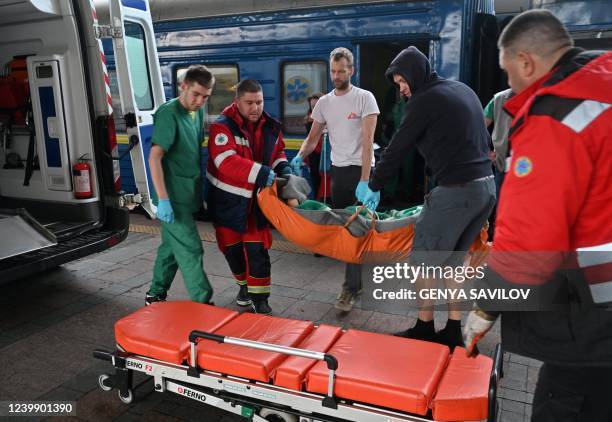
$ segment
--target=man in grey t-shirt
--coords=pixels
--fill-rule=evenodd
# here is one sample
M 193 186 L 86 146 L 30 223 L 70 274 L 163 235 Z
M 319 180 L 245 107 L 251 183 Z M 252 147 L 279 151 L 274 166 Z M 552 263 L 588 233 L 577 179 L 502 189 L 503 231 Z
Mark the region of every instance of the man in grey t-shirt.
M 373 151 L 373 137 L 379 112 L 375 98 L 372 93 L 352 85 L 350 79 L 354 72 L 353 55 L 348 49 L 340 47 L 333 50 L 330 55 L 330 72 L 335 88 L 329 93 L 319 99 L 312 113 L 313 124 L 297 155 L 291 162 L 294 173 L 300 175 L 304 160 L 314 149 L 325 127 L 327 127 L 331 148 L 332 169 L 331 174 L 332 203 L 334 208 L 343 208 L 355 204 L 357 190 L 367 188 L 371 168 L 374 164 Z M 361 292 L 362 286 L 360 265 L 347 264 L 344 284 L 335 307 L 339 310 L 347 312 L 351 310 L 354 303 Z

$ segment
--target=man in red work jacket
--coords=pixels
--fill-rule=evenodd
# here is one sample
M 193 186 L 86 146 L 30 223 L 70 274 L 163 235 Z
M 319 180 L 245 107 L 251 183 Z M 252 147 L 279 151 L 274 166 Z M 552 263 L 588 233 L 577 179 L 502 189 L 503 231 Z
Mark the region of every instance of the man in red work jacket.
M 236 301 L 239 306 L 252 306 L 255 313 L 268 314 L 272 312 L 268 302 L 271 278 L 270 274 L 271 266 L 268 251 L 272 242 L 271 230 L 267 221 L 257 205 L 256 189 L 272 185 L 277 173 L 283 175 L 292 173 L 285 155 L 280 123 L 264 111 L 264 99 L 261 85 L 256 80 L 243 80 L 238 85 L 235 100 L 211 126 L 209 131 L 207 177 L 209 183 L 208 204 L 215 228 L 218 245 L 223 253 L 240 288 Z
M 505 302 L 502 309 L 480 300 L 468 318 L 464 331 L 468 354 L 474 353 L 476 343 L 492 326 L 498 315 L 502 315 L 502 345 L 508 350 L 543 361 L 533 400 L 532 421 L 612 421 L 612 413 L 612 239 L 612 52 L 586 51 L 574 47 L 571 37 L 558 19 L 546 10 L 531 10 L 515 17 L 504 30 L 499 40 L 501 67 L 508 73 L 509 85 L 517 95 L 506 103 L 505 110 L 514 117 L 509 137 L 512 150 L 512 161 L 503 186 L 494 243 L 484 284 L 513 288 L 529 289 L 539 295 L 537 301 Z

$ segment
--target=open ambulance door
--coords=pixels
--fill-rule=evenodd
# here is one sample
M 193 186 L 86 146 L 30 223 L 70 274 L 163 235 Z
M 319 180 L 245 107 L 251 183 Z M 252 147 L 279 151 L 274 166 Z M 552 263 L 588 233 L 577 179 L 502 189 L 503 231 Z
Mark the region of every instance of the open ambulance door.
M 109 0 L 110 25 L 114 28 L 113 44 L 118 84 L 123 114 L 125 119 L 135 183 L 142 200 L 141 205 L 150 216 L 154 218 L 156 209 L 151 200 L 151 194 L 153 187 L 148 166 L 148 159 L 153 131 L 153 114 L 158 107 L 165 102 L 163 87 L 148 0 Z

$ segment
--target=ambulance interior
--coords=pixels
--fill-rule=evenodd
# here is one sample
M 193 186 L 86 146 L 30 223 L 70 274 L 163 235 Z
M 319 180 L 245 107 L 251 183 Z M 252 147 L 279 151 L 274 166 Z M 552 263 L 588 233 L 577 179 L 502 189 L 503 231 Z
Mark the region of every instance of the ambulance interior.
M 103 208 L 100 202 L 94 150 L 93 113 L 94 108 L 83 51 L 77 9 L 79 2 L 53 0 L 49 1 L 18 1 L 0 2 L 0 236 L 5 247 L 0 247 L 0 268 L 4 259 L 48 246 L 38 236 L 58 242 L 72 238 L 99 226 L 103 218 Z M 90 169 L 79 181 L 81 193 L 77 193 L 73 168 L 77 163 L 86 164 Z M 18 229 L 19 216 L 29 215 L 30 229 Z M 11 242 L 6 242 L 6 236 L 12 236 Z

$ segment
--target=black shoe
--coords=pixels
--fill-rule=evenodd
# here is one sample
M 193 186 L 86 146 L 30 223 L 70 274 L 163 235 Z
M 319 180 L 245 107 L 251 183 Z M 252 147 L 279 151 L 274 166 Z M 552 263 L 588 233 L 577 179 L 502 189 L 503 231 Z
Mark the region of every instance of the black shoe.
M 266 297 L 265 299 L 253 300 L 251 306 L 253 310 L 254 313 L 259 314 L 267 315 L 272 313 L 272 310 L 268 303 L 268 301 Z
M 236 304 L 243 307 L 252 305 L 252 301 L 248 293 L 248 288 L 246 284 L 244 285 L 240 285 L 240 288 L 238 293 L 236 297 Z
M 433 323 L 432 321 L 425 323 L 418 319 L 415 326 L 409 329 L 399 332 L 392 334 L 395 336 L 401 337 L 432 342 L 435 342 L 437 339 Z
M 167 295 L 157 295 L 159 296 L 149 295 L 147 292 L 145 299 L 145 306 L 148 306 L 156 302 L 165 302 L 166 300 Z
M 314 253 L 314 257 L 318 258 L 323 257 L 323 255 L 316 253 Z
M 446 345 L 450 348 L 451 354 L 456 346 L 465 347 L 461 330 L 460 326 L 458 327 L 449 327 L 448 324 L 445 328 L 437 332 L 435 342 Z

